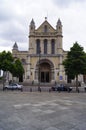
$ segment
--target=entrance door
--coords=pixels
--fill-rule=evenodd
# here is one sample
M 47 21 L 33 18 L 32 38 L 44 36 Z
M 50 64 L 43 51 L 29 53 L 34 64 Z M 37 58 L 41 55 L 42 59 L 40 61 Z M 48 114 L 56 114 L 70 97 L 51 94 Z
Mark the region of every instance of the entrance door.
M 41 72 L 41 82 L 45 82 L 44 78 L 45 80 L 44 76 L 45 78 L 44 73 L 45 72 Z
M 49 72 L 46 72 L 46 82 L 49 82 Z
M 48 72 L 44 71 L 46 72 L 41 72 L 41 82 L 49 82 L 49 72 Z
M 38 78 L 39 76 L 38 80 L 43 83 L 47 83 L 51 81 L 51 67 L 49 63 L 44 62 L 40 64 L 40 71 L 38 73 Z

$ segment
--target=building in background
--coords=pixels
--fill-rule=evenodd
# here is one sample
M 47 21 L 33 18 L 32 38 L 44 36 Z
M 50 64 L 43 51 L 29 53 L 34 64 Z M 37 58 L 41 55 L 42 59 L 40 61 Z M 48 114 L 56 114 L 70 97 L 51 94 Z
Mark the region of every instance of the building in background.
M 63 82 L 67 82 L 67 77 L 65 74 L 64 68 L 62 64 L 62 62 L 66 57 L 67 53 L 68 52 L 63 50 L 63 39 L 62 28 L 62 24 L 59 18 L 56 24 L 56 28 L 53 28 L 47 20 L 47 18 L 45 18 L 44 22 L 36 29 L 35 23 L 33 19 L 32 20 L 29 27 L 29 36 L 28 51 L 19 51 L 17 44 L 16 42 L 14 45 L 12 51 L 14 57 L 16 58 L 20 58 L 24 67 L 25 71 L 25 73 L 22 80 L 24 82 L 29 82 L 27 83 L 34 81 L 34 83 L 48 83 Z

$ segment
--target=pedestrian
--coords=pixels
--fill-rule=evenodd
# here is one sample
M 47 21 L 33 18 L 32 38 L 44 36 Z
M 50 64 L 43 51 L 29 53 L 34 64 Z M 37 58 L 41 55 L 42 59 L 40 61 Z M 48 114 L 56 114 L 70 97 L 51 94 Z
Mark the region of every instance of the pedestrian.
M 39 85 L 38 90 L 40 93 L 41 91 L 41 89 Z

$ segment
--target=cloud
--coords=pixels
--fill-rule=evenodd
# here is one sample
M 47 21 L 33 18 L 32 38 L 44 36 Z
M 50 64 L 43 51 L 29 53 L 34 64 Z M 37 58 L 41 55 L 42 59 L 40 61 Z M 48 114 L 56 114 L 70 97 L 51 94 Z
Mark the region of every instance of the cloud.
M 86 1 L 84 0 L 53 0 L 53 1 L 57 6 L 61 7 L 65 7 L 66 8 L 70 6 L 70 5 L 74 3 L 74 4 L 78 3 L 82 3 Z
M 15 41 L 20 43 L 24 43 L 24 45 L 26 41 L 27 43 L 28 35 L 28 26 L 26 24 L 26 19 L 23 13 L 21 12 L 23 12 L 22 7 L 20 11 L 20 9 L 19 0 L 18 1 L 14 0 L 10 1 L 10 2 L 7 0 L 1 0 L 0 3 L 0 50 L 4 50 L 2 49 L 5 48 L 8 50 L 9 47 L 9 49 L 12 48 L 13 45 Z M 23 8 L 23 3 L 22 6 Z
M 26 34 L 24 26 L 20 23 L 17 21 L 10 21 L 10 22 L 2 25 L 2 28 L 4 28 L 4 30 L 2 30 L 1 35 L 1 37 L 8 40 L 12 40 L 13 41 L 18 40 L 18 43 L 20 41 L 21 42 L 25 42 L 25 37 L 24 39 L 25 35 L 25 32 Z M 4 27 L 5 25 L 5 29 Z
M 46 0 L 46 2 L 42 0 L 22 0 L 24 1 L 18 0 L 0 0 L 0 50 L 6 47 L 7 50 L 7 44 L 11 49 L 13 45 L 15 41 L 16 41 L 20 49 L 25 50 L 25 46 L 27 51 L 28 45 L 29 26 L 29 25 L 32 18 L 34 18 L 35 24 L 36 24 L 36 28 L 41 25 L 44 20 L 44 19 L 47 15 L 48 19 L 48 20 L 53 27 L 56 28 L 56 23 L 59 17 L 61 19 L 63 26 L 63 45 L 65 50 L 68 50 L 72 45 L 75 41 L 79 41 L 85 48 L 85 43 L 86 43 L 85 39 L 86 29 L 86 20 L 85 16 L 86 8 L 86 0 Z
M 41 21 L 41 17 L 39 17 L 41 13 L 42 15 L 43 13 L 43 11 L 45 7 L 42 6 L 43 2 L 44 1 L 40 0 L 35 1 L 35 0 L 31 1 L 33 0 L 26 0 L 21 2 L 21 0 L 10 0 L 12 1 L 5 0 L 1 0 L 0 3 L 0 35 L 1 39 L 5 39 L 4 40 L 15 42 L 14 41 L 21 43 L 19 42 L 23 43 L 27 42 L 28 37 L 29 33 L 29 25 L 32 18 L 33 18 L 37 21 Z M 38 22 L 36 25 L 36 26 L 40 23 L 42 22 Z M 39 2 L 37 4 L 37 1 Z

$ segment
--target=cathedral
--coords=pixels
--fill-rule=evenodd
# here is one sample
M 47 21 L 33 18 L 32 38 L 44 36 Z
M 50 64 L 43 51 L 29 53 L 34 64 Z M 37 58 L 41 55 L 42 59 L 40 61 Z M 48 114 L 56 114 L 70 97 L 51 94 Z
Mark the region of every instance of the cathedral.
M 28 45 L 28 51 L 19 51 L 17 43 L 16 42 L 13 46 L 12 53 L 15 58 L 20 58 L 21 62 L 22 62 L 25 72 L 24 74 L 20 80 L 21 81 L 29 83 L 31 82 L 38 83 L 50 83 L 63 82 L 67 82 L 67 77 L 65 74 L 64 68 L 62 64 L 63 60 L 65 59 L 67 55 L 67 51 L 64 51 L 63 48 L 63 39 L 62 28 L 62 24 L 59 18 L 56 24 L 56 28 L 54 28 L 48 21 L 46 17 L 44 21 L 38 28 L 36 28 L 35 23 L 33 19 L 31 20 L 29 28 Z

